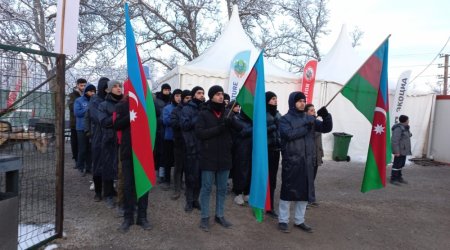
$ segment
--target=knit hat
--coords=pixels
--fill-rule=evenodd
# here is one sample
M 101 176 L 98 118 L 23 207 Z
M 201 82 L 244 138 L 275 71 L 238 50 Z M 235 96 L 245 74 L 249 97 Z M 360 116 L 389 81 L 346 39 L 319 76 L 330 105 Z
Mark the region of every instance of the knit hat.
M 198 86 L 197 86 L 193 88 L 191 92 L 191 96 L 194 97 L 196 92 L 199 90 L 203 90 L 204 92 L 204 89 L 202 87 Z
M 409 120 L 408 116 L 404 115 L 400 115 L 399 119 L 400 123 L 404 123 L 408 121 Z
M 191 91 L 187 90 L 183 90 L 181 94 L 182 101 L 186 96 L 191 96 Z
M 120 81 L 116 80 L 109 80 L 107 86 L 108 84 L 107 91 L 107 92 L 111 92 L 113 87 L 117 84 L 122 88 L 122 83 Z
M 104 98 L 106 96 L 106 92 L 105 92 L 108 87 L 107 83 L 109 80 L 109 79 L 105 77 L 101 77 L 98 82 L 97 87 L 98 85 L 98 91 L 97 95 L 98 95 L 102 98 Z
M 169 84 L 165 83 L 161 86 L 161 91 L 165 90 L 163 89 L 167 89 L 171 90 L 171 86 Z
M 224 94 L 224 100 L 226 100 L 230 101 L 231 99 L 229 94 L 225 93 Z
M 272 98 L 277 96 L 276 94 L 270 91 L 268 91 L 265 93 L 266 103 L 267 104 Z
M 208 92 L 208 95 L 209 99 L 212 99 L 215 94 L 219 92 L 224 92 L 222 87 L 218 85 L 215 85 L 211 87 L 210 88 Z
M 182 90 L 180 89 L 175 89 L 172 93 L 172 95 L 181 94 L 182 94 Z
M 84 90 L 84 94 L 86 94 L 88 92 L 94 90 L 92 91 L 96 91 L 96 87 L 92 84 L 88 84 L 85 88 Z

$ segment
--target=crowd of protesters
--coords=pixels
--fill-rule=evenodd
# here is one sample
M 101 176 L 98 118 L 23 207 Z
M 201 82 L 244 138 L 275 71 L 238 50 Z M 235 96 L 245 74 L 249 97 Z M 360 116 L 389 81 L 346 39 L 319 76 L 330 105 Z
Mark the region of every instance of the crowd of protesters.
M 210 229 L 210 195 L 215 190 L 216 196 L 214 221 L 225 228 L 232 228 L 232 223 L 225 216 L 225 201 L 230 189 L 234 196 L 233 200 L 236 205 L 244 205 L 249 201 L 252 169 L 252 149 L 253 123 L 252 118 L 240 110 L 240 105 L 226 94 L 221 86 L 216 85 L 209 88 L 207 92 L 199 85 L 190 90 L 171 89 L 171 85 L 163 84 L 159 92 L 153 95 L 157 120 L 157 129 L 153 153 L 159 186 L 164 190 L 171 190 L 170 199 L 175 200 L 180 198 L 184 189 L 185 200 L 184 211 L 189 213 L 196 209 L 200 210 L 200 228 L 206 232 Z M 132 154 L 129 104 L 127 92 L 128 87 L 119 81 L 101 77 L 96 87 L 83 79 L 78 79 L 77 84 L 70 96 L 69 105 L 71 120 L 71 145 L 75 167 L 83 178 L 88 173 L 92 174 L 92 189 L 95 193 L 93 200 L 97 202 L 104 201 L 108 208 L 116 208 L 123 221 L 118 230 L 126 233 L 135 222 L 145 230 L 153 228 L 147 217 L 148 192 L 136 200 Z M 277 109 L 278 99 L 275 93 L 268 91 L 266 95 L 269 188 L 271 208 L 266 215 L 278 220 L 278 229 L 283 232 L 288 232 L 290 202 L 294 202 L 294 226 L 304 231 L 312 233 L 312 228 L 305 223 L 305 212 L 308 205 L 317 206 L 314 183 L 318 168 L 322 163 L 323 152 L 320 134 L 332 131 L 332 117 L 324 106 L 316 112 L 312 104 L 306 104 L 306 96 L 301 92 L 292 92 L 288 99 L 289 111 L 282 116 Z M 281 157 L 281 186 L 279 206 L 275 207 L 274 200 Z

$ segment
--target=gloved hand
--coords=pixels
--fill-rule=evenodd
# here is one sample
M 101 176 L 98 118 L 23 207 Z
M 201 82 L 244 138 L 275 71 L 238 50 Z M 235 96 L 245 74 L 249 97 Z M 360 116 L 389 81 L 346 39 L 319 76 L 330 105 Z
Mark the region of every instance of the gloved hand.
M 311 130 L 313 128 L 314 124 L 314 122 L 312 121 L 308 122 L 304 125 L 306 126 L 308 130 Z
M 323 118 L 327 117 L 329 114 L 329 113 L 325 106 L 321 108 L 317 111 L 317 115 L 322 117 Z

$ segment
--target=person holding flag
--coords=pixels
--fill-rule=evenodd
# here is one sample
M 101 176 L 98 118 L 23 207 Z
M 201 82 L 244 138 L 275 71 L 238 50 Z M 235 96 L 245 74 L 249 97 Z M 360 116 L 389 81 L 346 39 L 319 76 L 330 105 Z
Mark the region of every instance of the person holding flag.
M 302 92 L 292 92 L 289 97 L 289 112 L 281 118 L 279 122 L 279 127 L 282 145 L 281 149 L 282 155 L 282 182 L 279 206 L 279 230 L 286 233 L 288 232 L 290 201 L 295 201 L 295 226 L 304 231 L 308 232 L 312 232 L 312 228 L 305 224 L 305 213 L 308 202 L 314 202 L 314 161 L 316 156 L 315 147 L 315 136 L 314 131 L 324 133 L 329 133 L 332 129 L 332 118 L 325 107 L 322 107 L 317 114 L 323 118 L 323 122 L 309 115 L 305 112 L 306 98 Z

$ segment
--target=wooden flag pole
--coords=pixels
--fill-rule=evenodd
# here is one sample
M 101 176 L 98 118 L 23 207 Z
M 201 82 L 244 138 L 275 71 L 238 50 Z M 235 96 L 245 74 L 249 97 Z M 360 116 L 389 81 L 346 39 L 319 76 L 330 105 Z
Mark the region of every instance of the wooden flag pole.
M 62 0 L 62 19 L 61 27 L 60 42 L 60 54 L 63 54 L 64 48 L 64 38 L 65 20 L 65 14 L 66 4 L 66 0 Z
M 346 84 L 344 84 L 340 90 L 331 98 L 325 106 L 325 107 L 329 107 L 327 106 L 341 93 L 344 88 L 348 83 L 360 70 L 366 63 L 373 54 L 373 52 L 356 71 L 349 79 Z M 374 51 L 374 52 L 378 50 L 381 46 L 382 45 L 384 44 L 386 40 L 390 38 L 391 34 L 389 34 L 383 41 Z

